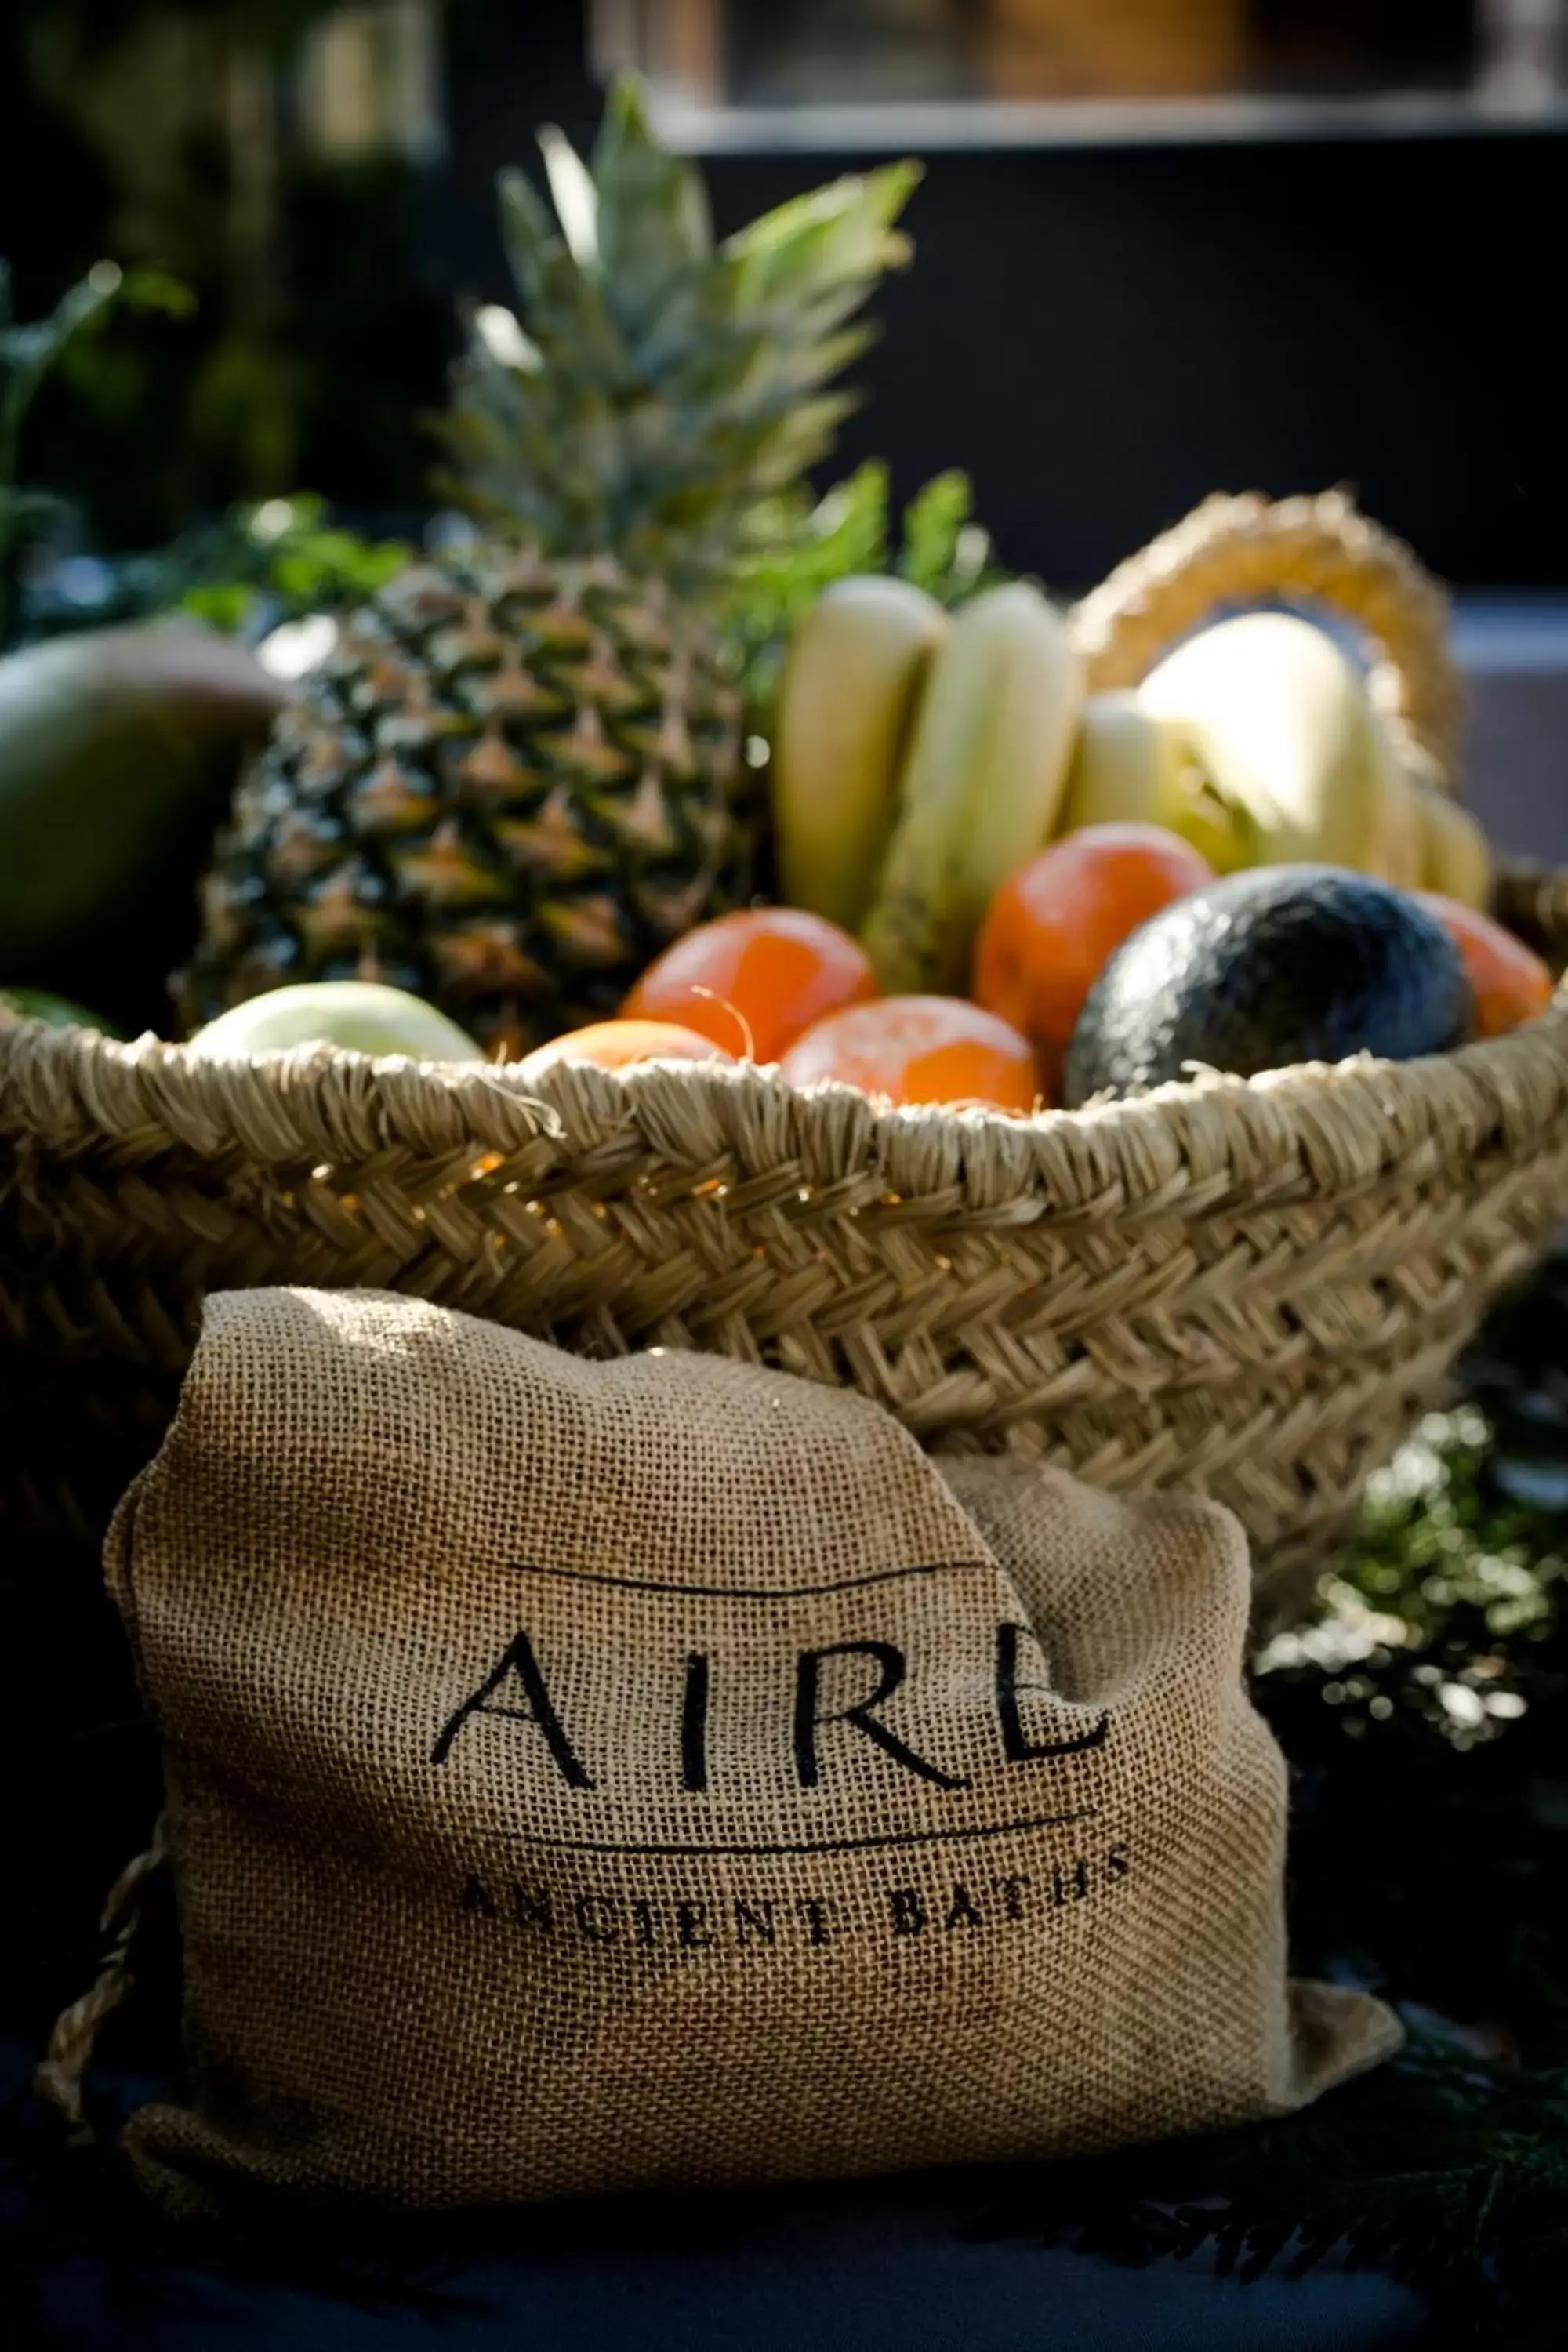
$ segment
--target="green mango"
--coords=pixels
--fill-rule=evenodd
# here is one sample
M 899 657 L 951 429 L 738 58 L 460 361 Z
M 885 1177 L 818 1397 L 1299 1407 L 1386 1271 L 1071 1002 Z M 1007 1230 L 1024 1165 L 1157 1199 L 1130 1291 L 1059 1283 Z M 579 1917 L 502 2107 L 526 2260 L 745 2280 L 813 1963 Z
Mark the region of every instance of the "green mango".
M 100 1004 L 123 1028 L 167 1024 L 166 977 L 196 933 L 196 887 L 247 747 L 264 736 L 287 691 L 239 645 L 188 626 L 173 625 L 96 629 L 36 645 L 0 659 L 0 967 L 26 972 L 33 987 Z

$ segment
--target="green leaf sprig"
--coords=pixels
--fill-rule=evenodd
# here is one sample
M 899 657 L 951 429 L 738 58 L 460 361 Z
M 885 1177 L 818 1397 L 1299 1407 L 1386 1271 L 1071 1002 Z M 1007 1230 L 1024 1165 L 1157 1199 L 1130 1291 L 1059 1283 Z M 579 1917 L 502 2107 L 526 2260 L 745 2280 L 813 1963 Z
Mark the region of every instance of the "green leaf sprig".
M 904 509 L 897 544 L 892 543 L 889 468 L 872 458 L 816 501 L 803 489 L 764 503 L 754 513 L 750 545 L 741 557 L 721 618 L 737 652 L 752 725 L 765 734 L 784 654 L 795 627 L 827 586 L 847 576 L 894 571 L 952 607 L 999 578 L 988 534 L 974 518 L 972 488 L 964 473 L 952 468 L 932 478 Z
M 42 319 L 24 322 L 16 318 L 10 262 L 0 257 L 0 653 L 9 647 L 20 635 L 25 604 L 23 572 L 26 556 L 39 538 L 72 516 L 70 502 L 55 491 L 21 481 L 23 426 L 42 388 L 73 343 L 116 303 L 180 315 L 191 309 L 194 299 L 184 286 L 160 270 L 139 270 L 127 275 L 111 260 L 100 260 Z
M 102 261 L 64 294 L 51 313 L 37 320 L 24 323 L 15 316 L 10 263 L 0 257 L 0 651 L 9 645 L 16 632 L 20 596 L 20 565 L 27 545 L 65 510 L 63 501 L 47 490 L 24 485 L 19 478 L 23 425 L 42 385 L 73 336 L 112 300 L 121 289 L 122 275 L 115 264 Z

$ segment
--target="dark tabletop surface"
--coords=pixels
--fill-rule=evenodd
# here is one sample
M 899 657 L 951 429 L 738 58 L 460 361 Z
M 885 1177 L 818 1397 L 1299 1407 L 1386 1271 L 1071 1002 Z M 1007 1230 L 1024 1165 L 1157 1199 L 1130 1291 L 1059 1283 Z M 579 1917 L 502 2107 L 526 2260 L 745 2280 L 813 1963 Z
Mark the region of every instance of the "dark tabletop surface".
M 447 2347 L 453 2352 L 536 2347 L 580 2352 L 700 2352 L 705 2346 L 857 2352 L 885 2347 L 950 2352 L 1034 2352 L 1034 2347 L 1129 2347 L 1129 2352 L 1377 2352 L 1418 2344 L 1425 2330 L 1421 2305 L 1406 2290 L 1373 2273 L 1237 2283 L 1197 2263 L 1127 2269 L 1032 2238 L 1018 2218 L 1028 2203 L 1029 2179 L 1015 2170 L 826 2188 L 773 2189 L 731 2200 L 634 2200 L 528 2214 L 463 2246 L 438 2242 L 425 2254 L 388 2241 L 389 2270 L 374 2247 L 327 2285 L 300 2284 L 290 2247 L 237 2261 L 174 2254 L 121 2230 L 107 2235 L 89 2196 L 29 2180 L 0 2189 L 0 2343 L 10 2352 L 381 2352 L 381 2347 Z M 0 2044 L 0 2098 L 14 2095 L 26 2079 L 27 2053 L 15 2042 Z

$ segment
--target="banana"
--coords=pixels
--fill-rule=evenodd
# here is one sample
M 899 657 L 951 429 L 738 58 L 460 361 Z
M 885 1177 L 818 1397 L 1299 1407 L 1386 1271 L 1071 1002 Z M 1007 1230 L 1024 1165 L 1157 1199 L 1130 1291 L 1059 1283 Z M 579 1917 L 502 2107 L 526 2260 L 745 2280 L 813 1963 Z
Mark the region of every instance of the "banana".
M 1167 767 L 1179 756 L 1174 741 L 1128 690 L 1090 694 L 1084 706 L 1081 724 L 1068 771 L 1058 829 L 1064 835 L 1091 824 L 1125 822 L 1152 824 L 1161 822 L 1158 812 L 1167 793 Z
M 1059 832 L 1065 835 L 1090 824 L 1137 822 L 1163 826 L 1185 837 L 1222 874 L 1247 863 L 1247 835 L 1238 812 L 1228 807 L 1215 791 L 1184 730 L 1176 722 L 1159 719 L 1142 708 L 1132 691 L 1112 690 L 1089 696 L 1068 775 Z
M 1492 856 L 1486 834 L 1475 816 L 1439 787 L 1419 782 L 1415 788 L 1423 826 L 1422 887 L 1484 913 L 1490 904 L 1493 867 Z
M 1268 611 L 1247 614 L 1201 630 L 1158 664 L 1138 689 L 1138 701 L 1151 715 L 1184 728 L 1219 798 L 1236 811 L 1249 836 L 1247 864 L 1321 861 L 1374 872 L 1384 858 L 1409 855 L 1397 845 L 1408 827 L 1400 799 L 1400 779 L 1361 674 L 1329 634 L 1294 614 Z
M 1222 795 L 1203 762 L 1189 732 L 1174 720 L 1161 720 L 1161 732 L 1177 753 L 1173 790 L 1160 821 L 1184 838 L 1205 858 L 1217 875 L 1227 875 L 1261 861 L 1257 829 L 1246 808 Z
M 1493 877 L 1493 857 L 1488 838 L 1478 820 L 1447 792 L 1438 765 L 1429 753 L 1403 735 L 1389 735 L 1390 746 L 1405 781 L 1410 811 L 1412 872 L 1390 876 L 1410 888 L 1426 888 L 1483 913 L 1489 907 Z
M 785 901 L 855 929 L 866 910 L 896 814 L 900 759 L 931 655 L 946 632 L 946 617 L 936 601 L 910 583 L 894 577 L 858 576 L 838 581 L 826 589 L 796 628 L 781 682 L 772 759 L 773 805 L 781 887 Z
M 1397 887 L 1411 890 L 1423 887 L 1426 830 L 1415 772 L 1404 749 L 1396 744 L 1380 719 L 1376 720 L 1384 770 L 1378 831 L 1372 846 L 1367 870 Z
M 886 992 L 958 992 L 964 986 L 973 939 L 990 898 L 1000 883 L 1051 836 L 1062 806 L 1069 759 L 1085 700 L 1082 666 L 1059 614 L 1034 587 L 1018 582 L 984 593 L 960 612 L 930 670 L 903 769 L 897 822 L 860 936 Z

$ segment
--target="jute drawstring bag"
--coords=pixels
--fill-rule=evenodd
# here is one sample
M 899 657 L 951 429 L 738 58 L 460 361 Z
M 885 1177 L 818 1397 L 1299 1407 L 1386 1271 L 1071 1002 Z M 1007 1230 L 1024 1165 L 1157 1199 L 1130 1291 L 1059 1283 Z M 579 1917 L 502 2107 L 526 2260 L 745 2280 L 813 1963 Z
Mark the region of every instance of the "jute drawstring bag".
M 1070 2154 L 1289 2111 L 1394 2046 L 1394 2021 L 1364 1995 L 1286 1980 L 1283 1925 L 1284 1764 L 1240 1682 L 1249 1586 L 1245 1538 L 1226 1513 L 1198 1499 L 1117 1500 L 1021 1462 L 931 1462 L 896 1422 L 859 1397 L 716 1358 L 668 1352 L 589 1362 L 465 1316 L 389 1295 L 274 1289 L 213 1297 L 172 1433 L 120 1507 L 107 1558 L 165 1755 L 165 1836 L 184 1949 L 185 2099 L 136 2113 L 125 2140 L 143 2183 L 175 2215 L 198 2215 L 275 2189 L 436 2208 L 666 2183 L 848 2173 L 959 2159 Z M 68 2100 L 90 2014 L 64 2019 L 46 2076 Z

